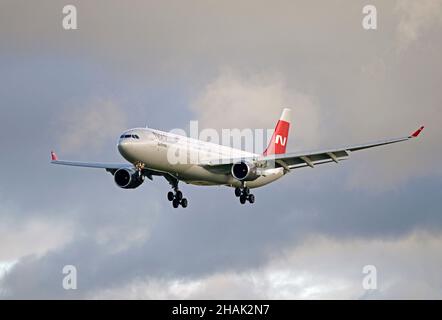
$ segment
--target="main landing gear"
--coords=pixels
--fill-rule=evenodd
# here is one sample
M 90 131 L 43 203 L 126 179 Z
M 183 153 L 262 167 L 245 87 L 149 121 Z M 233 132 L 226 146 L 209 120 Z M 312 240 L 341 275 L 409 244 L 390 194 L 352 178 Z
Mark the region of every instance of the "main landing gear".
M 181 205 L 185 209 L 188 205 L 188 201 L 187 199 L 183 197 L 183 193 L 178 189 L 178 180 L 176 179 L 168 179 L 174 191 L 169 191 L 167 195 L 168 200 L 171 201 L 174 208 L 177 208 Z
M 241 204 L 245 204 L 246 201 L 249 201 L 251 204 L 255 202 L 255 197 L 254 195 L 250 193 L 250 189 L 249 188 L 245 186 L 242 187 L 236 187 L 235 190 L 235 196 L 240 198 L 239 199 Z
M 168 200 L 172 202 L 173 207 L 176 208 L 180 205 L 184 208 L 186 208 L 188 204 L 188 200 L 185 198 L 183 198 L 183 195 L 181 191 L 177 189 L 175 192 L 169 191 L 167 195 Z

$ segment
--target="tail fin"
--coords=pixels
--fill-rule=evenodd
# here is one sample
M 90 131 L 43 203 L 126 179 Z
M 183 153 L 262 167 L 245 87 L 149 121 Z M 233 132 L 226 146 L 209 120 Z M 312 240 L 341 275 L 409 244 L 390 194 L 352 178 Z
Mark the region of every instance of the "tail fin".
M 279 121 L 278 121 L 271 139 L 269 144 L 265 151 L 264 151 L 263 155 L 282 154 L 286 153 L 286 147 L 288 139 L 289 130 L 291 117 L 291 109 L 284 108 L 280 117 Z

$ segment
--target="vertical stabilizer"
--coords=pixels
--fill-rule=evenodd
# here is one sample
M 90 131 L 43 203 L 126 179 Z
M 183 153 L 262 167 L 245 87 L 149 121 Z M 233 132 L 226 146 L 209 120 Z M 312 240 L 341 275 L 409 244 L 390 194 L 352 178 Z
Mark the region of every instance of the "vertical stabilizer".
M 287 108 L 284 108 L 280 117 L 277 123 L 273 134 L 269 144 L 265 151 L 264 151 L 263 155 L 282 154 L 286 153 L 286 148 L 287 144 L 290 125 L 291 115 L 291 109 Z

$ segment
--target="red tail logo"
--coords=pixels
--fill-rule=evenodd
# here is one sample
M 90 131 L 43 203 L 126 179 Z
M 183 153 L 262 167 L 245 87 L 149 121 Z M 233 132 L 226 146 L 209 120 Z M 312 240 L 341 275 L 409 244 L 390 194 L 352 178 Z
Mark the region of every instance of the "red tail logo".
M 287 137 L 284 137 L 284 138 L 280 135 L 276 135 L 275 143 L 278 144 L 283 145 L 281 146 L 285 146 L 287 139 Z
M 286 147 L 288 136 L 290 124 L 290 109 L 285 108 L 282 113 L 280 118 L 276 126 L 273 134 L 269 144 L 267 148 L 263 154 L 266 155 L 278 154 L 282 154 L 286 152 Z

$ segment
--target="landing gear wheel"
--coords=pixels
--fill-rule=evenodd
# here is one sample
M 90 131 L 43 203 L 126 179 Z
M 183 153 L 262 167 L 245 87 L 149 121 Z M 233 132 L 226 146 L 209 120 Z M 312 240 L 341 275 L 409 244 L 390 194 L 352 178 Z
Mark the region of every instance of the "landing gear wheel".
M 250 191 L 251 190 L 247 187 L 244 187 L 243 192 L 243 194 L 247 195 L 245 196 L 249 195 Z
M 240 202 L 241 204 L 245 204 L 245 203 L 247 199 L 247 195 L 246 197 L 243 193 L 240 197 Z
M 253 204 L 255 201 L 255 196 L 253 194 L 249 194 L 248 199 L 249 203 Z
M 240 197 L 242 193 L 241 188 L 237 187 L 235 189 L 235 195 L 236 197 Z
M 188 204 L 188 200 L 184 198 L 183 199 L 183 194 L 178 188 L 178 184 L 179 182 L 177 178 L 171 175 L 166 175 L 164 176 L 171 186 L 173 191 L 168 192 L 167 196 L 169 201 L 171 201 L 174 208 L 178 208 L 180 205 L 184 208 L 186 208 Z

